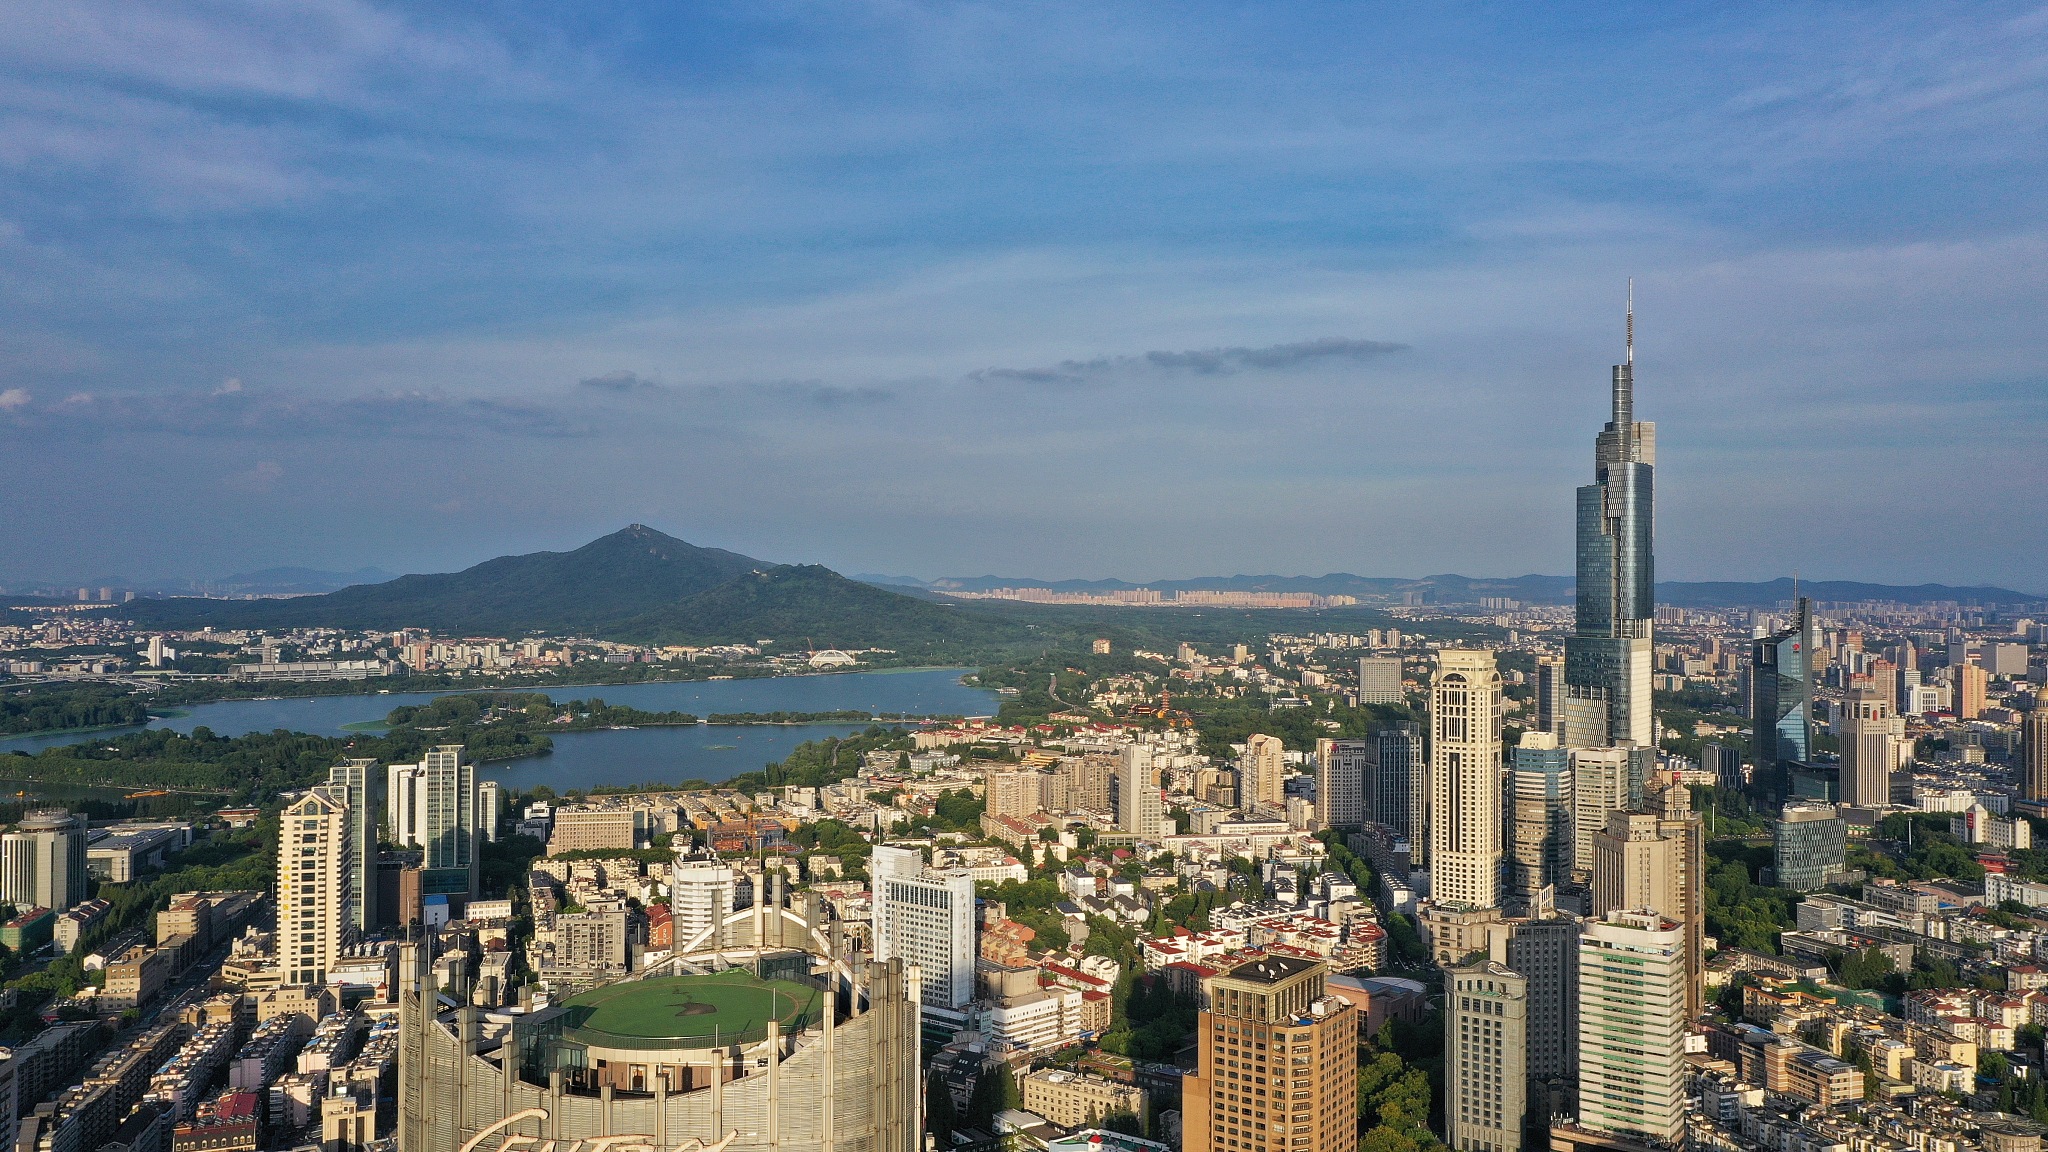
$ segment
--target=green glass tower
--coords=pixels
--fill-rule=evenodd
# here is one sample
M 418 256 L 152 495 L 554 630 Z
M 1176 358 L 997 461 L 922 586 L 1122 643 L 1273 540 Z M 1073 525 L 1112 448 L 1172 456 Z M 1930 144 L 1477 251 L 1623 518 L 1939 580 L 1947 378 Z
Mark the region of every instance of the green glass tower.
M 1565 644 L 1565 746 L 1601 747 L 1624 743 L 1654 747 L 1652 700 L 1652 621 L 1654 610 L 1653 520 L 1655 429 L 1652 423 L 1635 421 L 1633 402 L 1633 299 L 1626 315 L 1626 360 L 1612 367 L 1611 419 L 1596 438 L 1594 483 L 1576 489 L 1576 630 Z

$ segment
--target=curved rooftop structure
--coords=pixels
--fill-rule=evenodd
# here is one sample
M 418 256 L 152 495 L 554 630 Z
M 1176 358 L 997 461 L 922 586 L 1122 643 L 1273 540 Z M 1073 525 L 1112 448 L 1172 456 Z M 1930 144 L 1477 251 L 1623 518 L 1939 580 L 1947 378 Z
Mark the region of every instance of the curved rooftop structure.
M 746 969 L 735 968 L 713 974 L 690 974 L 630 980 L 594 988 L 564 1001 L 563 1039 L 595 1048 L 654 1050 L 721 1047 L 766 1039 L 770 1021 L 777 1022 L 784 1036 L 816 1026 L 822 1018 L 823 994 L 814 984 L 781 979 L 762 979 Z

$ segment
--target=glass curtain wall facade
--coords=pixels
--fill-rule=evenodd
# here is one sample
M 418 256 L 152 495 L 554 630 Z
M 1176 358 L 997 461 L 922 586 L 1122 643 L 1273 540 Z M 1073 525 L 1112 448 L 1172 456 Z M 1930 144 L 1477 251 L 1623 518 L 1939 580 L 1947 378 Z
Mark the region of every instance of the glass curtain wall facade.
M 1801 789 L 1795 787 L 1794 773 L 1805 768 L 1811 761 L 1813 704 L 1811 601 L 1802 597 L 1796 603 L 1792 626 L 1752 642 L 1751 688 L 1753 748 L 1753 786 L 1766 804 L 1781 804 Z
M 1596 439 L 1595 481 L 1576 490 L 1576 630 L 1565 644 L 1566 744 L 1570 747 L 1600 747 L 1625 742 L 1646 746 L 1654 745 L 1651 690 L 1654 589 L 1653 537 L 1655 425 L 1633 419 L 1632 309 L 1630 313 L 1628 362 L 1612 367 L 1612 418 Z

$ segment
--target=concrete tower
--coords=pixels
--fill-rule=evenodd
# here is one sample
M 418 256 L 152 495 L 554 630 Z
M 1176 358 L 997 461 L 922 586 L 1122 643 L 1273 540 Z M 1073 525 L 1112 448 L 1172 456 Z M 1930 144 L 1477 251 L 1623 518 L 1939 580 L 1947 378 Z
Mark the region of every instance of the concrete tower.
M 279 962 L 288 984 L 321 984 L 346 947 L 355 940 L 353 821 L 346 788 L 316 787 L 285 808 L 280 817 L 277 873 L 278 895 L 277 945 Z
M 39 907 L 61 912 L 84 900 L 87 892 L 86 820 L 59 808 L 30 811 L 13 831 L 0 836 L 0 899 L 23 908 Z
M 1445 649 L 1439 652 L 1431 694 L 1430 809 L 1429 833 L 1431 893 L 1438 907 L 1499 908 L 1500 902 L 1502 770 L 1500 726 L 1501 680 L 1492 651 Z
M 350 815 L 351 859 L 351 882 L 353 898 L 353 926 L 360 935 L 381 923 L 377 901 L 377 879 L 379 834 L 387 776 L 382 766 L 376 760 L 352 758 L 330 767 L 328 786 L 345 793 Z
M 1684 1040 L 1687 974 L 1681 925 L 1653 912 L 1617 911 L 1584 925 L 1579 952 L 1579 1095 L 1580 1125 L 1598 1131 L 1641 1136 L 1667 1143 L 1682 1135 L 1686 1097 Z
M 1891 774 L 1897 766 L 1898 756 L 1891 695 L 1867 677 L 1856 677 L 1849 691 L 1839 725 L 1841 803 L 1854 807 L 1877 808 L 1890 804 Z

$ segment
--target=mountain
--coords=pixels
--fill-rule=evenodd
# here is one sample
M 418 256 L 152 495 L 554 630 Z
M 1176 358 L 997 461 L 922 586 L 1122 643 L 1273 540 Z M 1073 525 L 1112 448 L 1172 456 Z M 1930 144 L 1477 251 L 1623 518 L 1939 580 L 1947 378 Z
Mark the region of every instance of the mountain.
M 905 655 L 988 647 L 1025 640 L 1031 631 L 1029 625 L 982 616 L 951 604 L 931 602 L 846 578 L 820 565 L 785 565 L 751 572 L 706 591 L 619 624 L 610 632 L 621 639 L 654 644 L 750 643 L 768 637 L 785 644 L 801 642 L 808 648 L 888 648 Z
M 1988 606 L 2048 602 L 2048 596 L 1985 586 L 1956 587 L 1939 584 L 1898 586 L 1847 581 L 1801 581 L 1797 585 L 1798 594 L 1823 602 L 1886 601 L 1918 605 L 1941 601 Z M 1792 600 L 1794 581 L 1789 577 L 1766 582 L 1660 582 L 1656 589 L 1658 603 L 1676 606 L 1705 608 L 1751 606 L 1767 607 Z
M 574 550 L 499 557 L 454 573 L 406 575 L 383 583 L 351 587 L 327 594 L 280 600 L 237 601 L 181 598 L 136 601 L 120 609 L 143 626 L 236 628 L 314 626 L 369 628 L 425 627 L 447 632 L 503 635 L 534 630 L 557 634 L 590 633 L 705 591 L 767 564 L 729 551 L 697 547 L 637 523 Z

